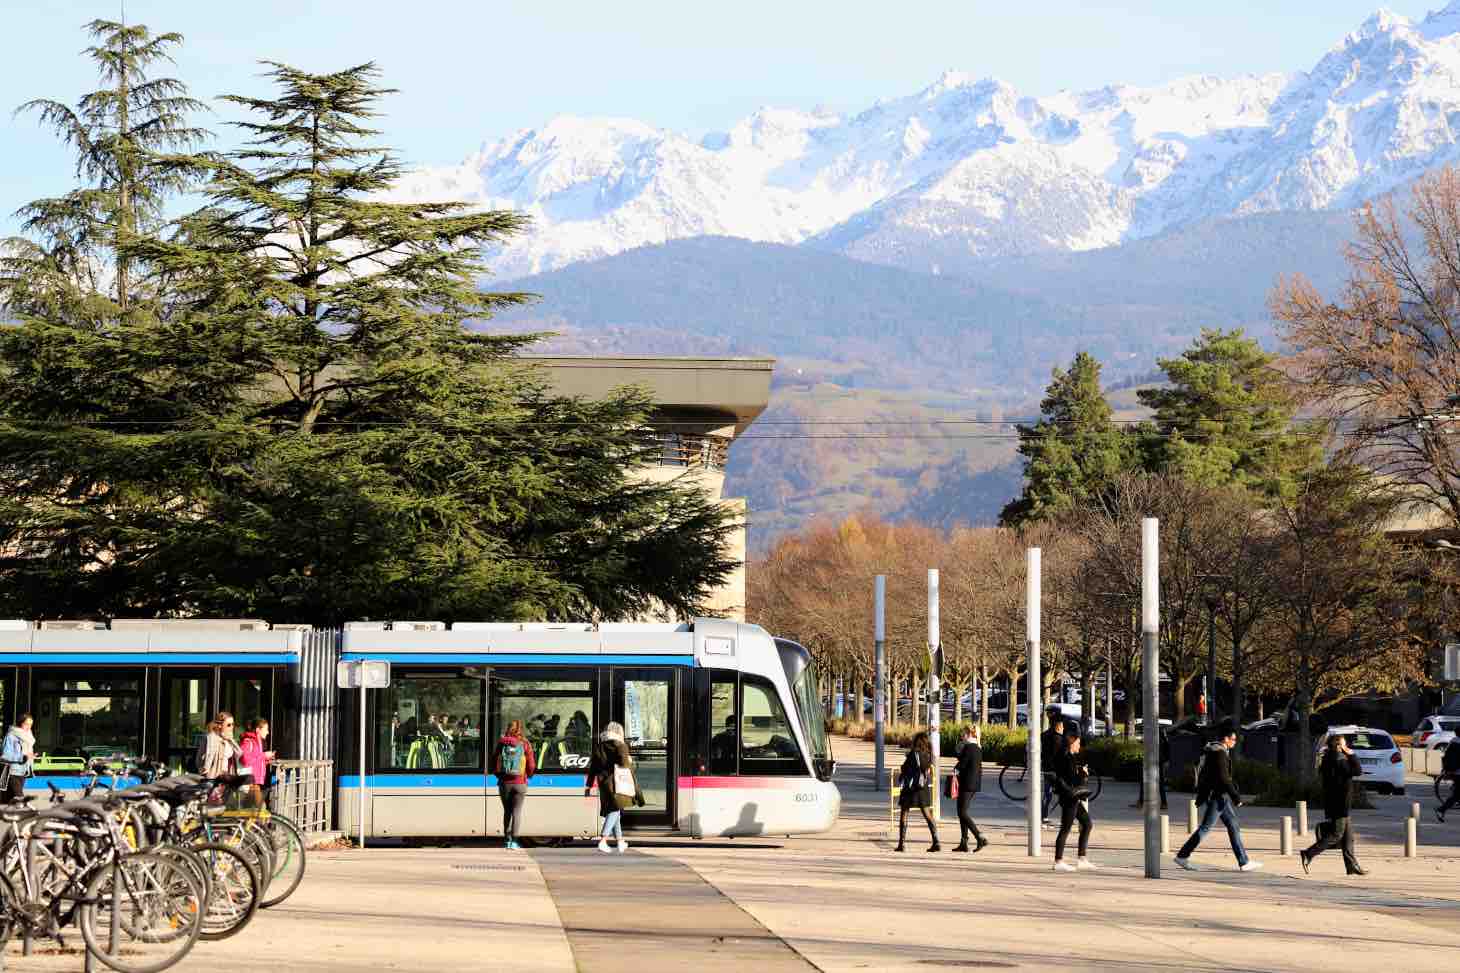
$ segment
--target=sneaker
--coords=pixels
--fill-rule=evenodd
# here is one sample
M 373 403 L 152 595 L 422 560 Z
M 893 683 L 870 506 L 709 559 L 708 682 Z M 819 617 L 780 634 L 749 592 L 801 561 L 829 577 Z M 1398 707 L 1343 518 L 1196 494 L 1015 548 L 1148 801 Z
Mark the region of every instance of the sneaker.
M 617 852 L 620 854 L 624 854 L 628 848 L 628 843 L 625 839 L 619 838 L 617 846 Z
M 1256 861 L 1250 861 L 1245 864 L 1240 865 L 1238 870 L 1242 872 L 1249 872 L 1259 870 L 1263 868 L 1263 863 Z
M 973 852 L 976 853 L 982 850 L 989 845 L 989 841 L 986 839 L 981 837 L 977 839 L 975 847 L 973 848 Z
M 511 839 L 507 839 L 505 843 L 505 850 L 518 850 L 519 846 L 515 840 Z
M 1078 870 L 1098 870 L 1099 866 L 1092 862 L 1087 857 L 1079 857 L 1076 866 Z
M 1311 858 L 1307 850 L 1300 850 L 1299 855 L 1300 863 L 1305 874 L 1309 873 Z
M 1189 859 L 1178 856 L 1174 860 L 1176 865 L 1181 868 L 1188 871 L 1198 871 L 1197 867 L 1189 861 Z
M 1054 863 L 1053 870 L 1059 872 L 1072 872 L 1076 871 L 1076 866 L 1075 866 L 1063 861 L 1058 861 Z
M 604 853 L 611 853 L 612 849 L 605 837 L 600 839 L 598 843 L 598 849 Z

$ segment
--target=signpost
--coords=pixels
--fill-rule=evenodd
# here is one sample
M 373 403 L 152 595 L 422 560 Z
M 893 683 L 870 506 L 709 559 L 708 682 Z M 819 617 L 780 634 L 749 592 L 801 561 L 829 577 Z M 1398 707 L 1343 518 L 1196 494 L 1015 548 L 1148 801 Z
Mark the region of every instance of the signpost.
M 1041 691 L 1042 683 L 1040 650 L 1041 624 L 1041 548 L 1028 548 L 1027 553 L 1026 582 L 1026 612 L 1028 743 L 1027 757 L 1028 797 L 1026 802 L 1027 850 L 1028 857 L 1040 857 L 1042 850 L 1042 805 L 1043 787 L 1041 743 Z M 1011 712 L 1017 712 L 1017 684 L 1011 678 L 1009 704 Z
M 1159 685 L 1160 681 L 1158 641 L 1159 621 L 1159 527 L 1157 518 L 1142 518 L 1142 678 L 1144 698 L 1142 712 L 1145 759 L 1143 775 L 1145 877 L 1160 878 L 1159 789 Z
M 885 575 L 876 575 L 874 583 L 874 713 L 875 735 L 875 787 L 880 791 L 885 775 L 885 743 L 884 734 L 886 693 L 885 684 Z
M 935 808 L 941 801 L 941 786 L 939 766 L 941 745 L 940 723 L 941 719 L 941 701 L 942 649 L 940 639 L 939 598 L 939 569 L 928 569 L 928 638 L 930 707 L 929 728 L 933 762 L 933 779 Z M 933 819 L 938 820 L 940 816 L 935 814 Z
M 359 715 L 359 745 L 357 825 L 359 848 L 365 848 L 365 814 L 367 735 L 367 691 L 372 688 L 388 688 L 390 684 L 390 662 L 386 660 L 342 660 L 337 663 L 337 686 L 342 689 L 358 689 L 360 702 Z

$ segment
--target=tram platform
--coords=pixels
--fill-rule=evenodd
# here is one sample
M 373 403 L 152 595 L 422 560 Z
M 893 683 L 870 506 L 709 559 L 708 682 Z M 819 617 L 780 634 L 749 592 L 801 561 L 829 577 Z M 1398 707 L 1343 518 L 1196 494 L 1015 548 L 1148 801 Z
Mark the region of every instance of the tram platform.
M 1447 967 L 1460 949 L 1460 816 L 1421 824 L 1419 858 L 1402 858 L 1403 817 L 1414 798 L 1376 798 L 1377 809 L 1357 814 L 1358 852 L 1369 876 L 1347 879 L 1336 854 L 1323 856 L 1305 876 L 1295 858 L 1278 855 L 1279 809 L 1243 808 L 1241 817 L 1249 850 L 1267 866 L 1260 873 L 1237 873 L 1223 834 L 1214 834 L 1193 859 L 1202 870 L 1190 875 L 1167 864 L 1159 882 L 1143 879 L 1141 834 L 1132 785 L 1109 784 L 1096 805 L 1091 857 L 1104 866 L 1098 873 L 1052 873 L 1053 831 L 1045 831 L 1043 858 L 1026 858 L 1022 807 L 1002 798 L 994 781 L 976 802 L 976 815 L 993 844 L 977 856 L 946 852 L 957 839 L 951 802 L 944 803 L 942 854 L 925 854 L 926 832 L 910 828 L 907 854 L 892 853 L 885 792 L 872 788 L 871 746 L 837 739 L 843 814 L 832 832 L 814 836 L 703 841 L 633 836 L 628 855 L 602 855 L 590 844 L 509 853 L 495 843 L 316 851 L 300 892 L 233 939 L 200 945 L 177 970 L 360 971 L 470 969 L 563 973 L 753 970 L 922 970 L 935 969 L 1200 970 L 1427 969 Z M 8 970 L 80 970 L 80 955 L 20 957 L 12 944 Z M 1173 838 L 1184 836 L 1183 796 L 1172 795 Z

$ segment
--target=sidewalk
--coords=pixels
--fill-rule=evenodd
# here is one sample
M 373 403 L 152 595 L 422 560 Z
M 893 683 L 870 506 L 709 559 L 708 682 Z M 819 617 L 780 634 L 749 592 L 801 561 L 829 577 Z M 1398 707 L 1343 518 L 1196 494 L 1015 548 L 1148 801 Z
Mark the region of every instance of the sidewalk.
M 1460 952 L 1460 815 L 1447 825 L 1421 824 L 1420 858 L 1402 858 L 1403 815 L 1412 799 L 1376 799 L 1379 810 L 1357 812 L 1358 853 L 1370 876 L 1347 879 L 1336 852 L 1322 857 L 1305 876 L 1296 857 L 1278 857 L 1278 819 L 1290 810 L 1245 808 L 1240 812 L 1247 844 L 1266 869 L 1238 874 L 1223 833 L 1214 833 L 1194 859 L 1202 870 L 1182 873 L 1165 857 L 1160 881 L 1143 878 L 1142 831 L 1131 784 L 1109 784 L 1095 805 L 1091 857 L 1103 866 L 1099 872 L 1064 874 L 1051 871 L 1054 830 L 1045 831 L 1043 857 L 1028 859 L 1022 806 L 1001 797 L 992 765 L 974 812 L 993 844 L 977 856 L 950 853 L 958 835 L 950 802 L 944 802 L 943 854 L 926 854 L 926 829 L 910 828 L 908 853 L 894 854 L 886 792 L 872 788 L 872 746 L 837 738 L 843 817 L 828 834 L 785 839 L 634 839 L 629 855 L 601 855 L 589 845 L 515 853 L 479 845 L 312 853 L 302 889 L 284 905 L 260 914 L 240 937 L 199 945 L 178 971 L 277 969 L 313 971 L 459 970 L 607 973 L 620 971 L 907 970 L 954 967 L 1096 970 L 1415 970 L 1447 967 Z M 21 958 L 11 944 L 9 970 L 80 970 L 80 956 Z M 1185 838 L 1184 795 L 1172 794 L 1173 844 Z

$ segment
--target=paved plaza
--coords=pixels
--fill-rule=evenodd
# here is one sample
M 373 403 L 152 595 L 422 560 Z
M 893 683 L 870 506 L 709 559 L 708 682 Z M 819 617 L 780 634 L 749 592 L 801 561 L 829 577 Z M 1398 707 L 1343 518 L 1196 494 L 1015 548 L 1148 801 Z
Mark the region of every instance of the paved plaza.
M 1460 814 L 1445 826 L 1434 821 L 1427 779 L 1415 777 L 1410 798 L 1375 798 L 1378 810 L 1356 812 L 1360 857 L 1370 875 L 1347 879 L 1336 851 L 1319 859 L 1305 877 L 1296 858 L 1278 856 L 1280 809 L 1245 808 L 1241 813 L 1248 847 L 1267 866 L 1259 873 L 1239 874 L 1220 831 L 1194 857 L 1199 873 L 1179 872 L 1166 857 L 1161 881 L 1145 881 L 1133 785 L 1109 785 L 1096 804 L 1091 857 L 1105 867 L 1096 873 L 1052 873 L 1052 830 L 1042 860 L 1027 859 L 1021 807 L 1002 799 L 991 767 L 976 812 L 993 844 L 979 855 L 925 854 L 926 830 L 909 829 L 909 852 L 893 854 L 885 794 L 872 791 L 871 747 L 837 739 L 844 812 L 835 830 L 822 836 L 741 840 L 639 840 L 625 856 L 604 856 L 590 845 L 512 853 L 493 846 L 395 847 L 315 852 L 301 891 L 230 940 L 200 944 L 178 970 L 384 971 L 389 970 L 653 971 L 924 970 L 940 968 L 1106 970 L 1410 970 L 1446 968 L 1460 953 Z M 8 970 L 80 970 L 80 955 L 21 957 L 12 943 Z M 1415 798 L 1425 804 L 1419 859 L 1403 859 L 1404 815 Z M 1173 840 L 1184 837 L 1184 795 L 1172 795 Z M 944 848 L 958 840 L 950 803 L 944 801 Z

